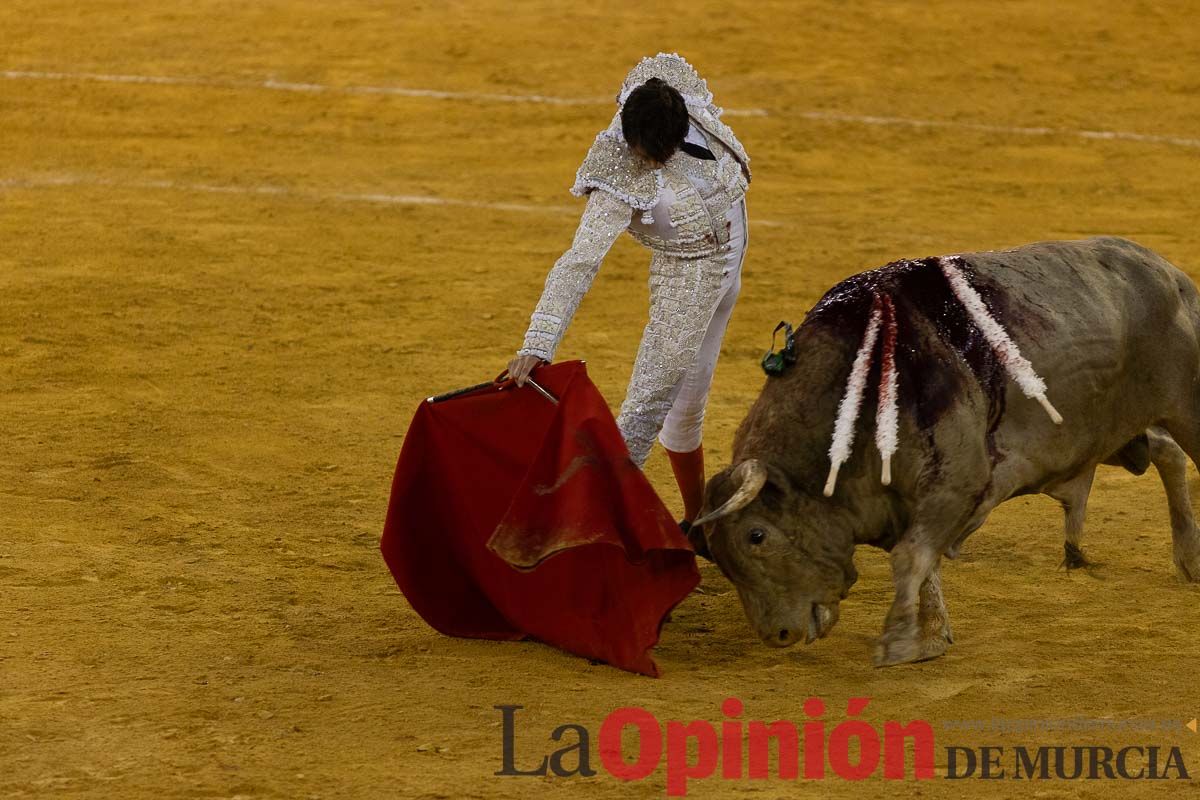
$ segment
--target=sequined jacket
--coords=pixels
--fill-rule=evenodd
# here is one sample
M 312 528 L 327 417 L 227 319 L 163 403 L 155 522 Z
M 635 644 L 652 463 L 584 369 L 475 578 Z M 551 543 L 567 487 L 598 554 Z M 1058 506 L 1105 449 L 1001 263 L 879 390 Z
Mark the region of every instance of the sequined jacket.
M 730 233 L 725 214 L 743 198 L 751 177 L 747 153 L 730 128 L 720 121 L 721 109 L 714 105 L 705 81 L 678 55 L 660 53 L 657 57 L 644 59 L 627 75 L 617 99 L 618 109 L 609 126 L 598 134 L 577 173 L 572 193 L 588 199 L 572 245 L 551 268 L 519 353 L 550 360 L 609 249 L 623 231 L 628 231 L 636 240 L 653 251 L 652 273 L 669 274 L 673 259 L 696 259 L 719 255 L 728 250 Z M 658 169 L 651 168 L 631 152 L 621 133 L 620 110 L 631 91 L 655 76 L 675 87 L 684 98 L 692 125 L 699 129 L 717 160 L 704 162 L 678 151 Z

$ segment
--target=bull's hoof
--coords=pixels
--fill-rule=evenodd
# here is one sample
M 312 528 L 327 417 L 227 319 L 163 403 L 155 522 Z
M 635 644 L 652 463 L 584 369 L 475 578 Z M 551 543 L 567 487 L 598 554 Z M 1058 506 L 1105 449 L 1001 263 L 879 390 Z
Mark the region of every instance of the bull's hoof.
M 1068 544 L 1064 547 L 1064 559 L 1059 568 L 1066 568 L 1068 574 L 1076 570 L 1081 570 L 1091 577 L 1102 581 L 1105 577 L 1103 570 L 1105 563 L 1097 562 L 1087 558 L 1081 548 Z
M 1183 542 L 1176 542 L 1174 553 L 1174 562 L 1179 575 L 1184 581 L 1200 583 L 1200 535 L 1196 535 Z
M 876 644 L 873 656 L 873 662 L 876 667 L 884 667 L 930 660 L 945 654 L 950 644 L 948 625 L 944 632 L 920 637 L 899 637 L 891 638 L 885 633 Z
M 1082 549 L 1078 546 L 1070 542 L 1064 543 L 1064 559 L 1061 566 L 1070 571 L 1076 569 L 1085 569 L 1098 566 L 1086 558 Z

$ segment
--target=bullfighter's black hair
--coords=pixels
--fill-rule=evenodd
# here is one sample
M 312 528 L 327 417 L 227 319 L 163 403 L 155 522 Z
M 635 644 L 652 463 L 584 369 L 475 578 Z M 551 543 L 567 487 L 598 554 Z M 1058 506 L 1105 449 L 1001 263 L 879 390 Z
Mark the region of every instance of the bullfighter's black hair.
M 659 78 L 651 78 L 630 93 L 621 111 L 622 132 L 627 143 L 631 146 L 638 146 L 655 161 L 664 162 L 677 151 L 687 135 L 688 125 L 688 114 L 682 95 L 674 88 Z

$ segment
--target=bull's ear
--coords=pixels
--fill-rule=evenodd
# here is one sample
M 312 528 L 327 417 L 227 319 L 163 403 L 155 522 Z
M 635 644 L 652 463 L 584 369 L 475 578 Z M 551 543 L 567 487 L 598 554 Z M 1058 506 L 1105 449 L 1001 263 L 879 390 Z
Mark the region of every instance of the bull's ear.
M 795 490 L 795 485 L 789 474 L 772 461 L 763 461 L 767 471 L 767 486 L 772 487 L 786 494 Z

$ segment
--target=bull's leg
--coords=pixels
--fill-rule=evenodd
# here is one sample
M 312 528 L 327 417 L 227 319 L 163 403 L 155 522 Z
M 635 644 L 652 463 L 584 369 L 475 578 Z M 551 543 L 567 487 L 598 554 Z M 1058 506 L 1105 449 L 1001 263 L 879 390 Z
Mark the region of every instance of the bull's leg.
M 1073 478 L 1046 490 L 1046 493 L 1060 503 L 1064 511 L 1065 533 L 1063 565 L 1069 570 L 1096 566 L 1084 556 L 1081 545 L 1087 504 L 1095 474 L 1095 468 L 1091 467 Z
M 910 531 L 892 550 L 891 557 L 895 595 L 885 621 L 883 634 L 876 645 L 873 658 L 875 666 L 889 666 L 923 660 L 941 655 L 946 648 L 929 647 L 924 634 L 923 622 L 926 618 L 933 624 L 941 606 L 941 617 L 945 616 L 937 570 L 940 555 L 921 535 L 915 535 Z M 923 618 L 922 610 L 929 609 Z
M 1187 482 L 1186 455 L 1180 447 L 1166 432 L 1158 428 L 1150 428 L 1147 432 L 1149 436 L 1151 459 L 1158 471 L 1167 495 L 1172 531 L 1174 563 L 1180 575 L 1186 580 L 1200 582 L 1200 535 L 1193 514 Z
M 921 641 L 921 659 L 931 659 L 944 654 L 953 639 L 940 581 L 940 566 L 937 566 L 921 586 L 918 617 Z

